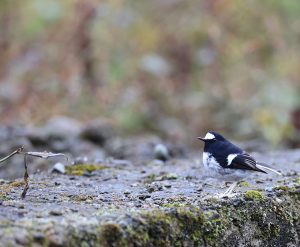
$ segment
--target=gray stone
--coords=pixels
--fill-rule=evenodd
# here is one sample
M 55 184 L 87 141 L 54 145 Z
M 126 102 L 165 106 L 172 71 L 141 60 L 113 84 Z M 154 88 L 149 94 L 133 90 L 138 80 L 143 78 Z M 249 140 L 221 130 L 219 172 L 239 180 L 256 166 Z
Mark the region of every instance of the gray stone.
M 59 116 L 49 120 L 46 124 L 46 125 L 41 128 L 42 132 L 45 133 L 46 136 L 56 138 L 65 138 L 74 137 L 78 136 L 81 130 L 82 126 L 82 124 L 76 120 L 71 118 L 60 116 Z
M 49 215 L 55 216 L 59 216 L 63 215 L 63 212 L 59 210 L 51 210 L 50 212 L 49 210 Z
M 108 139 L 109 139 L 116 134 L 111 122 L 101 119 L 97 119 L 87 124 L 81 131 L 80 135 L 82 139 L 90 141 L 101 146 L 103 146 Z
M 272 192 L 274 188 L 275 187 L 267 187 L 266 186 L 265 191 L 270 192 Z
M 153 159 L 153 149 L 156 144 L 161 142 L 160 138 L 150 135 L 152 136 L 141 136 L 124 139 L 118 137 L 110 139 L 105 145 L 104 148 L 107 154 L 117 159 L 125 159 L 133 161 L 142 161 L 149 160 Z

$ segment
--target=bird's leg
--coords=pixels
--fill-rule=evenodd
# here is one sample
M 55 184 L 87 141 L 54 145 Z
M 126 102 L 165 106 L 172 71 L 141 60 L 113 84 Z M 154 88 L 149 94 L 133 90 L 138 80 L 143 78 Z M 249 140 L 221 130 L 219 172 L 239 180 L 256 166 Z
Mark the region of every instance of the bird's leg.
M 214 181 L 216 181 L 214 179 L 210 178 L 206 178 L 203 184 L 203 188 L 204 186 L 207 187 L 214 187 L 215 185 Z
M 238 184 L 238 182 L 233 182 L 227 190 L 222 194 L 218 196 L 219 198 L 228 197 L 232 196 L 232 193 L 235 188 Z
M 238 184 L 238 182 L 233 182 L 233 184 L 227 189 L 229 190 L 226 190 L 224 194 L 226 194 L 230 195 L 236 187 Z

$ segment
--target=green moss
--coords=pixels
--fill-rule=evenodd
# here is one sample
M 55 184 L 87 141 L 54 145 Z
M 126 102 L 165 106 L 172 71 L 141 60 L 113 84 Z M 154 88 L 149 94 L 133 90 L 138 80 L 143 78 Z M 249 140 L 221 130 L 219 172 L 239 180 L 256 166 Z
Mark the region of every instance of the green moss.
M 7 193 L 8 192 L 4 192 L 0 191 L 0 200 L 4 201 L 7 200 L 8 200 Z
M 159 179 L 163 181 L 164 180 L 176 180 L 178 178 L 177 174 L 173 173 L 168 173 L 164 175 Z
M 221 213 L 217 211 L 208 211 L 204 213 L 204 221 L 202 229 L 203 235 L 204 240 L 205 238 L 206 245 L 210 246 L 214 245 L 220 241 L 228 228 L 229 221 L 228 223 L 224 217 L 224 215 L 227 215 L 227 212 L 225 211 Z
M 119 224 L 118 224 L 111 222 L 107 222 L 101 227 L 100 232 L 100 241 L 102 245 L 106 247 L 111 246 L 125 246 L 126 244 L 123 231 Z
M 248 200 L 256 201 L 260 201 L 264 200 L 264 194 L 263 196 L 262 192 L 255 190 L 248 190 L 245 194 L 245 199 Z
M 247 181 L 243 181 L 239 183 L 239 186 L 242 187 L 249 187 L 250 185 Z
M 300 188 L 291 188 L 288 192 L 288 193 L 291 197 L 297 201 L 297 203 L 299 203 L 300 197 Z
M 179 179 L 178 178 L 177 174 L 173 173 L 164 173 L 166 174 L 161 174 L 158 176 L 155 174 L 150 174 L 144 178 L 144 183 L 151 183 L 155 181 L 173 180 Z
M 75 164 L 77 165 L 66 166 L 66 174 L 78 176 L 81 176 L 86 172 L 90 173 L 96 170 L 101 170 L 107 168 L 107 166 L 92 164 Z
M 182 203 L 176 202 L 173 202 L 169 203 L 165 203 L 161 205 L 162 207 L 169 208 L 178 208 L 184 206 L 184 204 Z
M 175 209 L 161 210 L 145 211 L 130 215 L 130 220 L 131 224 L 122 224 L 123 240 L 117 240 L 121 242 L 126 239 L 127 246 L 182 246 L 183 241 L 189 246 L 202 246 L 203 244 L 202 236 L 203 214 L 199 208 L 194 208 L 182 207 Z M 113 242 L 109 242 L 110 246 L 120 246 Z
M 20 187 L 24 186 L 24 181 L 22 180 L 18 180 L 16 181 L 12 181 L 14 182 L 7 183 L 0 185 L 0 200 L 8 200 L 8 195 L 13 188 Z
M 164 212 L 160 210 L 154 211 L 149 214 L 147 218 L 152 227 L 150 237 L 152 238 L 156 236 L 157 234 L 161 236 L 160 241 L 156 241 L 153 246 L 172 246 L 172 239 L 174 240 L 177 236 L 177 243 L 182 243 L 183 240 L 187 241 L 188 239 L 192 246 L 198 246 L 202 240 L 202 233 L 201 228 L 203 224 L 203 216 L 202 212 L 199 208 L 191 207 L 181 207 L 176 209 L 172 209 L 169 211 Z
M 218 201 L 218 198 L 214 197 L 209 197 L 211 198 L 207 198 L 206 201 L 211 204 L 218 203 L 219 199 Z
M 19 187 L 24 186 L 24 181 L 22 180 L 23 181 L 20 180 L 18 181 L 14 181 L 8 184 L 9 187 Z
M 274 189 L 277 190 L 288 191 L 289 189 L 289 187 L 287 186 L 279 186 Z
M 144 178 L 144 183 L 151 183 L 155 181 L 156 179 L 156 175 L 152 173 L 153 174 L 150 174 Z
M 84 195 L 80 194 L 79 195 L 75 195 L 70 198 L 74 201 L 80 202 L 85 201 L 91 201 L 93 200 L 93 196 L 88 195 Z

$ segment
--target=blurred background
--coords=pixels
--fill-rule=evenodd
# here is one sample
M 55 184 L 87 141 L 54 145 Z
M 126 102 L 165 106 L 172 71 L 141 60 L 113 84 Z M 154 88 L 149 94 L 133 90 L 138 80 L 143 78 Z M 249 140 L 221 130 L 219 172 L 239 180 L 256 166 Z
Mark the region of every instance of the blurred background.
M 166 139 L 195 145 L 195 137 L 203 134 L 208 130 L 217 130 L 237 139 L 260 139 L 275 147 L 295 147 L 299 146 L 300 113 L 300 0 L 275 1 L 241 0 L 153 0 L 149 1 L 121 0 L 98 1 L 94 0 L 0 0 L 0 122 L 2 126 L 41 126 L 54 117 L 65 116 L 85 123 L 93 119 L 103 119 L 115 127 L 121 135 L 128 136 L 151 133 Z

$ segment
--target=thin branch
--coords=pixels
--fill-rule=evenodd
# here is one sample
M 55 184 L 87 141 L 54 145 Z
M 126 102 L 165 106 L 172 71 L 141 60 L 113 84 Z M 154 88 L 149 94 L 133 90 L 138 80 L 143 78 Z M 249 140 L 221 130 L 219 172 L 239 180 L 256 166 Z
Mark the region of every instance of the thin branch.
M 24 155 L 28 155 L 41 158 L 46 159 L 53 157 L 65 157 L 67 162 L 69 160 L 67 155 L 66 155 L 62 153 L 55 153 L 49 152 L 43 151 L 45 152 L 23 152 Z
M 19 147 L 18 149 L 12 152 L 12 153 L 1 159 L 0 158 L 0 163 L 1 163 L 7 160 L 13 156 L 17 154 L 18 154 L 22 153 L 24 149 L 23 147 Z M 1 164 L 0 167 L 4 165 L 5 164 Z
M 25 185 L 23 191 L 21 195 L 21 197 L 23 200 L 26 196 L 27 191 L 29 188 L 28 178 L 29 178 L 27 166 L 27 156 L 25 152 L 24 157 L 24 169 L 25 167 L 24 179 Z

